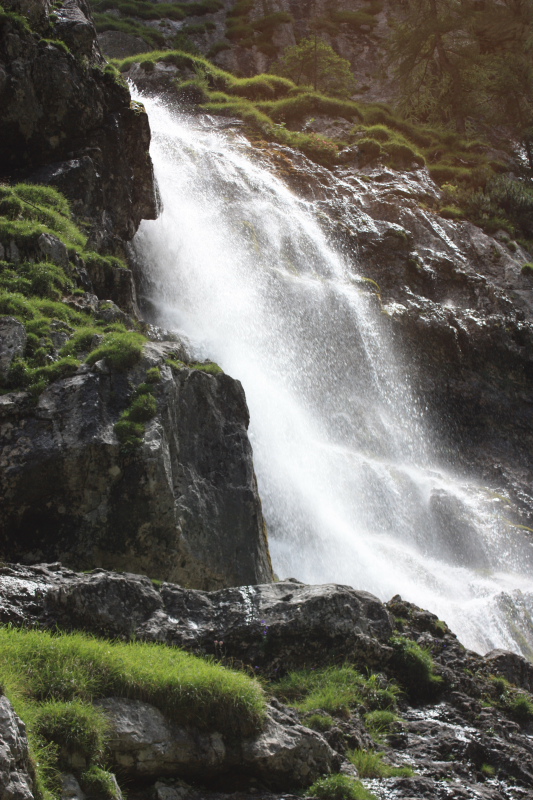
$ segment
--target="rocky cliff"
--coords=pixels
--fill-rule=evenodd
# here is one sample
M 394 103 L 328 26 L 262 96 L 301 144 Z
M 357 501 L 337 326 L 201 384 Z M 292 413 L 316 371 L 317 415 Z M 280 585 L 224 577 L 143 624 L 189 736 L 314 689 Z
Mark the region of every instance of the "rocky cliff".
M 0 549 L 4 557 L 29 561 L 60 558 L 78 569 L 99 566 L 129 569 L 206 588 L 271 579 L 266 535 L 247 436 L 248 413 L 242 387 L 213 365 L 192 366 L 183 345 L 139 321 L 134 282 L 123 257 L 141 219 L 156 215 L 155 188 L 148 149 L 150 138 L 147 117 L 141 105 L 132 103 L 127 85 L 101 57 L 88 7 L 70 2 L 57 6 L 38 2 L 12 5 L 1 13 L 0 66 L 1 115 L 0 128 L 2 179 L 17 188 L 3 186 L 0 231 L 1 297 L 1 476 Z

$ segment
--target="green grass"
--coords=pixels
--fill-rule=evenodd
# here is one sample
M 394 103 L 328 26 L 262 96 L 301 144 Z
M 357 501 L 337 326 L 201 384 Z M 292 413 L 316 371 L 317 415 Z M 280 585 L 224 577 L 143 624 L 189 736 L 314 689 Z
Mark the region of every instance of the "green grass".
M 292 672 L 270 687 L 273 693 L 282 700 L 304 712 L 311 712 L 319 709 L 332 714 L 345 715 L 360 704 L 372 709 L 383 709 L 395 707 L 398 690 L 395 684 L 384 682 L 377 674 L 366 678 L 351 666 L 344 666 L 313 670 L 301 670 Z
M 375 710 L 365 714 L 364 717 L 365 726 L 374 738 L 379 740 L 382 737 L 397 730 L 401 721 L 399 716 L 391 710 Z
M 303 721 L 304 725 L 314 730 L 321 732 L 325 732 L 331 729 L 336 724 L 334 719 L 330 716 L 326 714 L 318 714 L 314 713 L 304 717 Z
M 50 187 L 22 183 L 14 186 L 0 185 L 0 240 L 10 237 L 20 242 L 37 233 L 53 233 L 66 244 L 85 247 L 86 237 L 73 221 L 69 203 L 61 193 Z
M 36 705 L 32 721 L 34 733 L 47 741 L 57 745 L 59 754 L 58 760 L 60 768 L 69 769 L 69 756 L 79 754 L 86 760 L 87 764 L 99 764 L 103 761 L 106 748 L 109 727 L 105 716 L 101 710 L 89 703 L 77 700 L 65 701 L 53 700 Z
M 112 775 L 101 768 L 105 765 L 108 728 L 105 714 L 92 703 L 99 698 L 114 696 L 142 700 L 160 709 L 168 718 L 200 730 L 217 731 L 230 737 L 255 732 L 262 727 L 265 716 L 265 695 L 256 680 L 165 645 L 103 641 L 83 634 L 54 634 L 44 631 L 0 627 L 0 667 L 4 690 L 27 727 L 31 758 L 36 770 L 35 797 L 53 800 L 60 795 L 59 771 L 75 771 L 85 792 L 112 800 L 117 800 L 117 787 Z M 85 761 L 85 767 L 80 766 L 79 756 Z
M 363 786 L 361 782 L 345 775 L 339 774 L 335 774 L 318 780 L 306 791 L 306 795 L 321 800 L 377 800 L 376 796 Z
M 383 753 L 367 750 L 358 749 L 349 752 L 348 757 L 357 769 L 360 777 L 365 778 L 411 777 L 415 774 L 412 768 L 406 766 L 402 767 L 394 767 L 387 764 L 383 761 Z
M 120 792 L 113 775 L 109 772 L 97 766 L 93 765 L 90 769 L 86 771 L 81 775 L 80 784 L 87 795 L 96 796 L 105 800 L 120 800 Z
M 153 704 L 167 716 L 183 725 L 191 725 L 198 729 L 216 731 L 229 735 L 260 730 L 265 714 L 264 693 L 257 682 L 242 673 L 232 671 L 174 648 L 156 644 L 110 642 L 79 634 L 52 635 L 48 632 L 0 628 L 0 664 L 3 673 L 16 676 L 27 697 L 42 703 L 90 702 L 98 698 L 113 696 L 137 699 Z
M 113 332 L 105 336 L 104 342 L 91 352 L 85 362 L 91 365 L 104 358 L 109 367 L 116 370 L 121 371 L 127 370 L 139 362 L 142 356 L 143 346 L 147 339 L 141 334 L 134 331 L 127 331 L 123 332 Z
M 393 636 L 390 641 L 393 649 L 393 656 L 391 660 L 391 666 L 399 680 L 406 690 L 410 698 L 414 702 L 436 699 L 443 689 L 443 678 L 435 673 L 435 667 L 431 653 L 412 640 L 402 636 Z

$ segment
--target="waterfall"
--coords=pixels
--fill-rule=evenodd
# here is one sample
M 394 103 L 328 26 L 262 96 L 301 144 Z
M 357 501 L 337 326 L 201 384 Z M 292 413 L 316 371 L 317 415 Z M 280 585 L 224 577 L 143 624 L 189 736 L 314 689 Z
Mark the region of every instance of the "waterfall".
M 145 291 L 153 307 L 154 321 L 187 337 L 196 359 L 210 358 L 243 384 L 251 414 L 250 435 L 275 572 L 311 583 L 337 582 L 373 592 L 385 601 L 396 593 L 443 618 L 466 646 L 483 653 L 498 646 L 533 655 L 533 588 L 531 580 L 532 545 L 499 519 L 487 490 L 461 481 L 435 464 L 431 449 L 431 433 L 407 379 L 408 369 L 397 352 L 378 300 L 355 273 L 357 266 L 334 249 L 321 229 L 313 204 L 293 195 L 243 137 L 169 111 L 161 101 L 144 97 L 153 133 L 152 156 L 164 208 L 159 220 L 142 222 L 134 244 L 147 276 Z

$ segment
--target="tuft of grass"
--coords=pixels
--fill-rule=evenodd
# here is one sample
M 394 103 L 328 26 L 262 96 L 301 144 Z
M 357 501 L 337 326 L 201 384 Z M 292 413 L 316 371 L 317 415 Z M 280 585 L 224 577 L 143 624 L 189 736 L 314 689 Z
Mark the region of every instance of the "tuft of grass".
M 100 764 L 104 756 L 109 726 L 105 716 L 101 710 L 89 703 L 75 700 L 65 702 L 52 700 L 38 705 L 33 718 L 33 729 L 36 734 L 47 741 L 57 745 L 59 754 L 59 767 L 69 769 L 69 756 L 80 755 L 89 763 Z
M 481 766 L 480 770 L 483 775 L 488 778 L 494 778 L 496 774 L 496 768 L 493 766 L 485 763 Z
M 335 720 L 330 716 L 326 714 L 312 714 L 304 717 L 303 722 L 307 727 L 320 732 L 325 732 L 331 729 L 335 724 Z
M 393 636 L 390 641 L 393 649 L 393 656 L 391 660 L 391 665 L 401 683 L 407 691 L 411 700 L 415 702 L 435 699 L 443 689 L 443 678 L 435 674 L 433 658 L 428 650 L 421 647 L 415 642 L 403 636 Z
M 51 187 L 21 183 L 14 186 L 0 185 L 0 240 L 9 237 L 19 243 L 41 233 L 53 233 L 67 244 L 84 248 L 86 238 L 72 220 L 69 203 L 61 193 Z
M 365 725 L 373 737 L 378 739 L 398 729 L 400 721 L 400 717 L 395 713 L 389 710 L 375 710 L 365 714 L 364 719 Z
M 317 780 L 306 792 L 306 794 L 319 800 L 377 800 L 376 796 L 363 786 L 361 782 L 345 775 L 340 774 L 336 774 Z
M 146 340 L 144 336 L 134 331 L 127 331 L 123 332 L 114 332 L 107 335 L 103 343 L 90 353 L 86 360 L 87 363 L 91 365 L 104 358 L 107 364 L 113 369 L 123 371 L 132 367 L 139 362 L 142 356 L 143 346 Z
M 90 769 L 84 772 L 81 776 L 80 782 L 82 787 L 86 794 L 103 798 L 103 800 L 120 800 L 121 794 L 113 774 L 97 766 L 93 765 Z
M 135 398 L 131 404 L 127 412 L 127 419 L 134 422 L 146 422 L 153 418 L 157 412 L 157 402 L 155 397 L 151 394 L 147 393 L 148 394 L 142 394 Z
M 252 678 L 168 646 L 136 642 L 126 643 L 100 640 L 80 633 L 53 635 L 46 631 L 26 630 L 3 627 L 0 631 L 0 666 L 3 672 L 17 675 L 27 697 L 35 701 L 69 703 L 76 701 L 91 702 L 97 698 L 113 696 L 134 698 L 153 704 L 169 718 L 197 728 L 233 735 L 238 731 L 249 732 L 260 730 L 265 716 L 265 696 L 259 684 Z
M 407 766 L 401 767 L 393 767 L 387 764 L 383 760 L 383 753 L 367 750 L 360 749 L 351 751 L 347 754 L 349 759 L 357 769 L 360 777 L 365 778 L 411 777 L 415 774 L 413 769 Z
M 334 714 L 347 714 L 353 708 L 361 704 L 374 709 L 394 707 L 399 689 L 392 683 L 382 684 L 379 676 L 375 675 L 366 678 L 351 666 L 346 665 L 342 667 L 329 667 L 318 670 L 301 670 L 292 672 L 270 687 L 272 692 L 282 700 L 304 712 L 311 712 L 319 709 Z
M 216 375 L 223 374 L 223 370 L 220 366 L 213 362 L 191 362 L 188 366 L 189 368 L 204 372 L 212 375 Z

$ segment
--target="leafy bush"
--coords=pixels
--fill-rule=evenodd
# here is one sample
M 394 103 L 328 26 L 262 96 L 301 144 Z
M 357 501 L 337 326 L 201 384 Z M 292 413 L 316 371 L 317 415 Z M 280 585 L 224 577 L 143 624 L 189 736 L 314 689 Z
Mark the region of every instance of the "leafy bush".
M 361 782 L 343 774 L 336 774 L 317 780 L 305 793 L 320 800 L 377 800 L 376 796 L 364 787 Z

